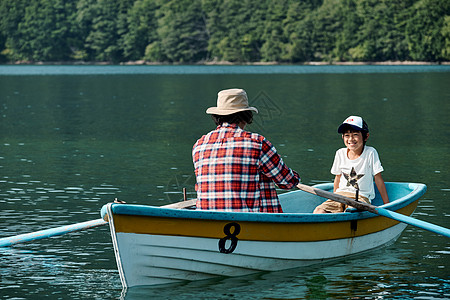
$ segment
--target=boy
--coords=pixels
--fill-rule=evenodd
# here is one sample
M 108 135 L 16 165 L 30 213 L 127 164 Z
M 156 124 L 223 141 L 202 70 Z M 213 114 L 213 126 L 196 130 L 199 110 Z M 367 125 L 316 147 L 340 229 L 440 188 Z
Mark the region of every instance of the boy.
M 385 204 L 389 202 L 384 181 L 381 175 L 383 169 L 377 151 L 372 147 L 365 145 L 369 135 L 368 125 L 360 116 L 350 116 L 338 127 L 338 133 L 341 133 L 346 148 L 342 148 L 337 151 L 335 157 L 331 172 L 335 176 L 334 183 L 334 192 L 341 195 L 355 199 L 358 192 L 358 200 L 370 203 L 375 196 L 374 181 Z M 315 208 L 314 213 L 333 213 L 344 212 L 347 206 L 338 202 L 328 200 Z

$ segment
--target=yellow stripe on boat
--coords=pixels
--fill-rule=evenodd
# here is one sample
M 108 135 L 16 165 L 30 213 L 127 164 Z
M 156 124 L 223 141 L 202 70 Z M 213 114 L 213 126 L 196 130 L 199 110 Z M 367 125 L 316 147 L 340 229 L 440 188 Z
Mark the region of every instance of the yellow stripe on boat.
M 159 235 L 199 237 L 219 239 L 225 237 L 224 228 L 227 224 L 236 223 L 240 225 L 240 231 L 237 235 L 238 240 L 261 241 L 284 241 L 289 242 L 318 241 L 338 239 L 361 236 L 380 231 L 393 226 L 399 222 L 388 218 L 379 216 L 372 218 L 355 221 L 333 222 L 315 223 L 299 223 L 275 222 L 271 223 L 243 221 L 230 221 L 156 217 L 114 214 L 114 221 L 116 232 Z M 418 203 L 418 199 L 405 207 L 397 211 L 397 212 L 408 216 L 412 214 Z M 233 235 L 234 228 L 230 230 Z

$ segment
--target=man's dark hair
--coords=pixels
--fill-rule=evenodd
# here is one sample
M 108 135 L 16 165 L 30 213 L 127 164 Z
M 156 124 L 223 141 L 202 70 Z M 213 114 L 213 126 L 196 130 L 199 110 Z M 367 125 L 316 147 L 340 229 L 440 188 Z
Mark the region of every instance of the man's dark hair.
M 211 116 L 214 121 L 217 125 L 222 125 L 224 122 L 232 124 L 239 124 L 240 122 L 244 122 L 247 124 L 251 124 L 253 120 L 253 115 L 252 111 L 243 111 L 228 115 L 220 115 L 212 114 Z

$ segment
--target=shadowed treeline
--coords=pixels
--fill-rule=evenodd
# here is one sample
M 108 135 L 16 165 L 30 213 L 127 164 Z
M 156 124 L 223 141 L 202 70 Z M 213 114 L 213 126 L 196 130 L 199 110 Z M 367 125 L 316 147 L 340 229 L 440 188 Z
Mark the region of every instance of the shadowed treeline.
M 245 0 L 78 0 L 74 1 L 54 0 L 1 0 L 0 5 L 0 61 L 4 63 L 20 61 L 31 62 L 50 62 L 54 61 L 75 62 L 90 61 L 115 63 L 133 61 L 179 63 L 202 63 L 228 61 L 238 63 L 259 62 L 300 63 L 304 62 L 367 61 L 420 61 L 437 62 L 450 60 L 450 2 L 441 0 L 296 0 L 269 0 L 255 1 Z

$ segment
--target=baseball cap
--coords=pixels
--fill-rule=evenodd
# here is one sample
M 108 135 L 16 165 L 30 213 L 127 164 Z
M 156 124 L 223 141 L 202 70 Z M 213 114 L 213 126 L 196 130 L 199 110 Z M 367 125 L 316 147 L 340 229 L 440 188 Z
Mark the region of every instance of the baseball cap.
M 344 122 L 340 125 L 338 129 L 338 133 L 344 133 L 345 129 L 350 127 L 351 128 L 358 131 L 362 131 L 369 132 L 369 129 L 367 123 L 361 118 L 363 117 L 355 116 L 349 116 L 348 118 L 344 120 Z

